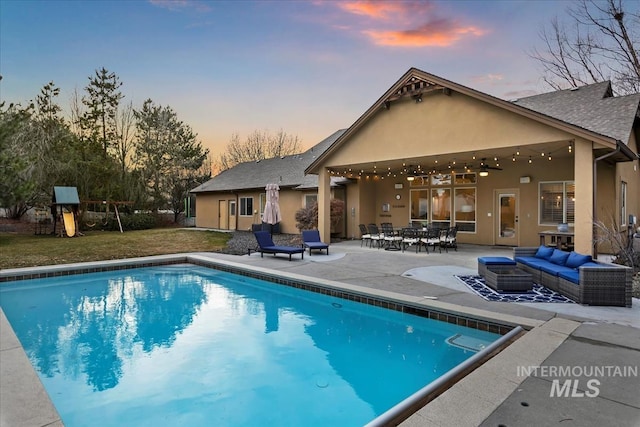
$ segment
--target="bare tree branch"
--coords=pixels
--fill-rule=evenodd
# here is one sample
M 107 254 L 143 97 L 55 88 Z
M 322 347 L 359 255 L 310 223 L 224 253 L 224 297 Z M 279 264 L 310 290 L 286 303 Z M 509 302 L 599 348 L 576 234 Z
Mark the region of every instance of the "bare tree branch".
M 640 15 L 636 9 L 626 13 L 623 0 L 606 0 L 606 2 L 591 0 L 578 0 L 566 11 L 570 25 L 555 18 L 550 22 L 550 29 L 543 28 L 540 33 L 540 37 L 545 46 L 542 52 L 534 48 L 529 56 L 538 62 L 543 72 L 543 80 L 556 90 L 610 80 L 616 93 L 624 94 L 640 92 L 640 62 L 637 47 L 640 43 L 639 34 Z M 639 3 L 630 2 L 628 7 L 638 8 Z

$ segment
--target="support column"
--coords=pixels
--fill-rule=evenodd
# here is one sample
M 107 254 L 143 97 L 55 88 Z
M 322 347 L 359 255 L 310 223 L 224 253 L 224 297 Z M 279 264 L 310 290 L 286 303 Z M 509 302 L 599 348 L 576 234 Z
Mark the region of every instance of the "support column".
M 593 203 L 597 188 L 594 188 L 593 169 L 594 158 L 591 143 L 576 141 L 574 149 L 574 171 L 575 193 L 574 243 L 575 251 L 584 254 L 593 254 Z
M 330 219 L 330 201 L 331 197 L 330 176 L 326 168 L 321 168 L 318 177 L 318 228 L 322 241 L 329 243 L 330 241 L 331 228 Z

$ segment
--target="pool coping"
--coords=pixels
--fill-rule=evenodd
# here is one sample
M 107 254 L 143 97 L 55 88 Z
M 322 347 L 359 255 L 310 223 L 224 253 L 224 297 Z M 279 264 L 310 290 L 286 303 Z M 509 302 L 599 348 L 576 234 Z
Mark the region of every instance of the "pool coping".
M 412 296 L 288 272 L 212 258 L 196 254 L 175 254 L 150 257 L 16 269 L 7 269 L 0 271 L 0 284 L 9 281 L 61 276 L 102 271 L 110 271 L 151 266 L 187 263 L 264 278 L 288 285 L 295 284 L 304 289 L 310 286 L 327 290 L 326 294 L 419 315 L 448 322 L 496 332 L 502 335 L 519 326 L 530 332 L 545 325 L 543 321 L 467 307 L 426 298 Z M 3 381 L 1 389 L 3 397 L 0 401 L 0 425 L 25 426 L 63 426 L 61 419 L 27 357 L 4 313 L 0 307 L 0 365 Z M 430 412 L 428 416 L 424 415 L 425 409 L 433 404 L 442 406 L 442 398 L 458 389 L 467 389 L 467 378 L 489 365 L 488 369 L 494 370 L 491 359 L 406 420 L 400 425 L 440 425 Z M 504 399 L 494 403 L 496 408 L 524 378 L 517 381 L 510 377 L 506 379 Z M 448 406 L 459 415 L 459 400 L 448 400 L 443 406 Z M 528 361 L 529 347 L 516 346 L 527 353 L 510 357 L 520 360 L 524 356 Z M 548 346 L 551 352 L 566 339 L 565 335 L 559 343 L 555 341 Z M 514 345 L 528 336 L 529 332 L 501 352 L 509 351 Z M 485 410 L 478 413 L 486 413 L 486 399 L 482 399 Z M 475 390 L 483 391 L 485 383 Z M 23 401 L 26 395 L 30 396 L 27 403 Z M 5 386 L 13 388 L 5 391 Z M 13 387 L 19 387 L 14 393 Z

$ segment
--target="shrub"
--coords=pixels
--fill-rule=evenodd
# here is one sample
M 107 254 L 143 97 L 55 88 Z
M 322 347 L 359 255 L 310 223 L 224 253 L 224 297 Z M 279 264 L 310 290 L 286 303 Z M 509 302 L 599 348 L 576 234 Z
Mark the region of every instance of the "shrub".
M 308 207 L 304 207 L 297 211 L 295 215 L 296 223 L 296 227 L 301 231 L 303 230 L 316 229 L 318 225 L 318 207 L 316 203 Z M 330 200 L 330 224 L 332 229 L 339 224 L 342 219 L 344 208 L 344 201 L 335 198 Z
M 152 214 L 148 213 L 139 213 L 135 214 L 121 214 L 120 217 L 123 231 L 141 230 L 154 228 L 157 223 L 156 217 Z M 118 231 L 120 230 L 117 218 L 110 216 L 107 222 L 103 229 L 110 231 Z

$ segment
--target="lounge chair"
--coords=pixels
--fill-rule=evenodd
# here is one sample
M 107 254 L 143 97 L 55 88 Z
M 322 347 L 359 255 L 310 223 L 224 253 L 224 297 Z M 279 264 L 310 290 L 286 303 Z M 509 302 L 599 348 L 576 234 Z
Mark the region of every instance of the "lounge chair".
M 254 234 L 258 244 L 256 251 L 260 252 L 262 258 L 264 253 L 269 253 L 276 254 L 281 253 L 289 255 L 289 261 L 291 261 L 293 254 L 301 254 L 301 259 L 305 258 L 304 257 L 304 253 L 305 249 L 302 247 L 287 246 L 283 246 L 275 245 L 272 239 L 271 234 L 267 231 L 255 231 Z
M 329 249 L 329 245 L 321 241 L 319 231 L 317 230 L 303 230 L 302 233 L 303 246 L 309 249 L 309 256 L 312 250 L 317 250 L 321 251 L 326 249 L 328 256 Z

